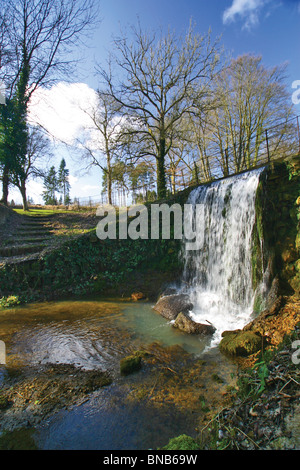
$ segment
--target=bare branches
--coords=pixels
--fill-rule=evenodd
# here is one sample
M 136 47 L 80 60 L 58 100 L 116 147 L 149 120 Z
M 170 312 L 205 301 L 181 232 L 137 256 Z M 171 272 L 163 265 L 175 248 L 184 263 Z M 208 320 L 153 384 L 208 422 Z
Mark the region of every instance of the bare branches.
M 96 3 L 92 0 L 70 0 L 66 1 L 62 0 L 16 0 L 12 2 L 1 0 L 0 4 L 2 13 L 9 23 L 9 36 L 11 45 L 15 55 L 15 62 L 6 65 L 14 69 L 14 79 L 7 86 L 12 97 L 25 61 L 30 65 L 30 78 L 27 91 L 28 100 L 37 87 L 48 85 L 69 72 L 75 60 L 70 56 L 73 47 L 82 41 L 84 35 L 88 33 L 95 21 L 96 13 Z
M 184 38 L 178 38 L 173 32 L 163 35 L 156 32 L 144 33 L 139 24 L 137 28 L 132 28 L 134 40 L 130 42 L 124 33 L 114 41 L 116 53 L 110 56 L 109 66 L 108 70 L 98 69 L 108 88 L 110 93 L 122 107 L 122 112 L 128 121 L 133 123 L 133 127 L 127 126 L 126 134 L 131 143 L 131 151 L 138 148 L 143 155 L 154 155 L 157 161 L 158 196 L 164 197 L 166 192 L 165 169 L 165 159 L 175 142 L 175 135 L 183 120 L 200 101 L 205 97 L 219 62 L 218 43 L 211 44 L 210 33 L 205 36 L 196 35 L 191 26 Z M 120 78 L 117 83 L 114 78 L 117 74 Z M 113 65 L 116 71 L 112 72 Z
M 107 93 L 103 92 L 97 92 L 97 102 L 96 106 L 88 110 L 84 110 L 90 121 L 90 126 L 84 128 L 85 134 L 79 145 L 85 150 L 84 157 L 88 162 L 88 167 L 99 167 L 103 172 L 105 176 L 108 192 L 108 200 L 111 205 L 112 199 L 112 184 L 113 164 L 119 154 L 121 147 L 119 141 L 119 135 L 122 124 L 123 117 L 120 113 L 121 106 L 114 98 Z

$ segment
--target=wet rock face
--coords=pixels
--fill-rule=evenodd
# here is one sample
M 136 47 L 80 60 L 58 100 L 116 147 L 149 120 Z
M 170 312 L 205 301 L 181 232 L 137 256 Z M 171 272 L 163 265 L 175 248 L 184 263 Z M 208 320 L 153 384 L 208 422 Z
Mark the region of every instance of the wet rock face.
M 268 170 L 267 178 L 263 184 L 262 196 L 257 200 L 258 211 L 261 215 L 261 222 L 260 239 L 263 239 L 264 253 L 264 266 L 270 265 L 271 282 L 277 275 L 280 285 L 280 293 L 284 295 L 289 295 L 294 292 L 299 296 L 300 294 L 300 255 L 300 160 L 298 156 L 287 160 L 281 163 L 277 163 Z
M 178 329 L 187 333 L 192 334 L 198 334 L 206 336 L 214 334 L 216 330 L 212 325 L 208 324 L 201 324 L 194 321 L 185 313 L 180 312 L 177 317 L 173 326 Z
M 172 321 L 176 319 L 180 312 L 186 313 L 193 309 L 193 305 L 190 301 L 188 295 L 182 294 L 176 295 L 171 295 L 160 298 L 154 307 L 154 310 L 168 320 Z

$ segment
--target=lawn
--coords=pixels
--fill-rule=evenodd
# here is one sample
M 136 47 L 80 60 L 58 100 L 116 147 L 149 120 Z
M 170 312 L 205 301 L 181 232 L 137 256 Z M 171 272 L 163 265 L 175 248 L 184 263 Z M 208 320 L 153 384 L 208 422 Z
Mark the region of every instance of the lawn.
M 15 212 L 21 215 L 24 215 L 32 217 L 45 216 L 56 214 L 59 212 L 60 213 L 68 213 L 69 211 L 65 210 L 61 210 L 41 209 L 30 209 L 30 211 L 25 211 L 22 209 L 14 209 Z

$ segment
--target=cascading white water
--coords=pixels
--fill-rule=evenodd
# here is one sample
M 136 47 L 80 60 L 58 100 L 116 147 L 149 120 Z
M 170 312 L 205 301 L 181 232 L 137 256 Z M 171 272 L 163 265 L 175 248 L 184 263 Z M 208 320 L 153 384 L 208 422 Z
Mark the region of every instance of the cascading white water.
M 203 242 L 201 250 L 193 251 L 184 250 L 185 265 L 183 279 L 184 284 L 189 293 L 194 309 L 190 314 L 191 318 L 200 323 L 208 321 L 214 325 L 217 330 L 211 344 L 217 344 L 220 340 L 223 331 L 243 328 L 249 320 L 253 310 L 254 294 L 252 287 L 252 264 L 251 257 L 252 235 L 255 219 L 255 199 L 260 175 L 263 170 L 256 170 L 235 176 L 204 186 L 200 186 L 191 193 L 187 204 L 201 205 L 205 216 L 201 219 L 204 226 L 195 227 L 198 234 L 202 230 Z M 195 214 L 194 210 L 194 224 L 197 224 Z

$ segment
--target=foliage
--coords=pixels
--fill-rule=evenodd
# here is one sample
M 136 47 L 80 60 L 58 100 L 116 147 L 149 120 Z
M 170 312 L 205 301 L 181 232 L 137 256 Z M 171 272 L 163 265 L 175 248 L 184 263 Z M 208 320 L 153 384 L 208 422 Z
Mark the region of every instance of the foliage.
M 6 296 L 11 294 L 18 295 L 22 301 L 32 300 L 39 295 L 50 296 L 54 293 L 67 294 L 65 293 L 82 294 L 96 289 L 101 291 L 117 285 L 136 269 L 149 269 L 165 271 L 180 269 L 179 256 L 179 244 L 173 240 L 110 240 L 100 241 L 93 230 L 88 234 L 67 242 L 57 249 L 47 254 L 42 258 L 29 264 L 3 266 L 0 270 L 0 294 Z
M 9 296 L 7 297 L 2 297 L 0 300 L 0 307 L 3 308 L 11 308 L 21 303 L 20 298 L 17 296 Z
M 268 363 L 267 358 L 255 363 L 253 367 L 248 370 L 247 372 L 243 372 L 238 379 L 237 383 L 238 389 L 238 396 L 242 399 L 249 399 L 249 398 L 254 400 L 260 396 L 264 392 L 266 388 L 266 380 L 269 375 Z
M 184 434 L 174 438 L 172 438 L 166 446 L 161 449 L 162 450 L 200 450 L 200 448 L 197 442 L 191 437 Z
M 295 164 L 292 163 L 294 162 L 286 162 L 287 167 L 289 174 L 289 180 L 292 180 L 294 178 L 299 178 L 300 174 L 300 169 L 298 168 L 296 168 Z

